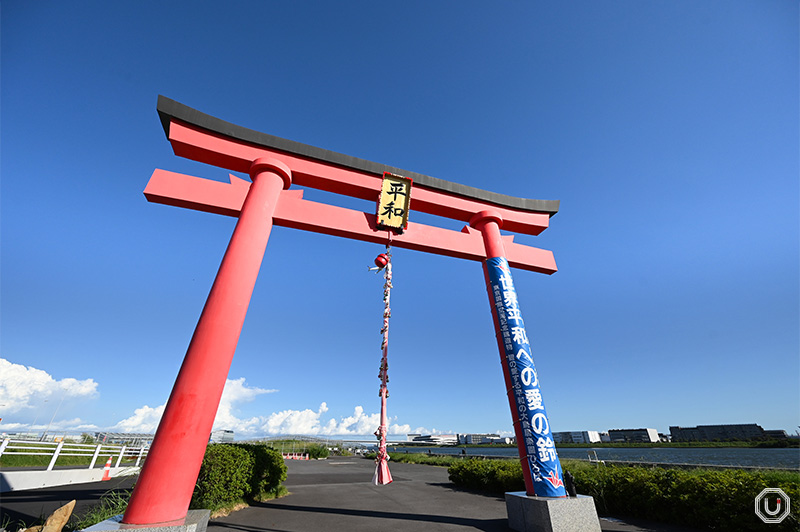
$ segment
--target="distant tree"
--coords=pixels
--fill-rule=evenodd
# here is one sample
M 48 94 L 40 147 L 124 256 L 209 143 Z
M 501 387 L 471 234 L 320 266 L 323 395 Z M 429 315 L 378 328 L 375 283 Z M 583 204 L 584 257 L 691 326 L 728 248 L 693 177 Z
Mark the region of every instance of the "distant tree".
M 86 444 L 91 444 L 95 443 L 95 438 L 90 434 L 86 433 L 82 433 L 81 436 L 81 443 Z

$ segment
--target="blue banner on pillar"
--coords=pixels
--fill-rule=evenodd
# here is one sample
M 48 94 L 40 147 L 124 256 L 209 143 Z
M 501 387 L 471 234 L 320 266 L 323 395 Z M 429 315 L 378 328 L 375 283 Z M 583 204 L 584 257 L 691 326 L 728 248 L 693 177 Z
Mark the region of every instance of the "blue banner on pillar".
M 547 497 L 566 497 L 560 462 L 558 458 L 543 400 L 541 395 L 538 378 L 532 357 L 530 346 L 508 263 L 505 258 L 489 258 L 486 262 L 492 296 L 492 300 L 504 346 L 504 361 L 508 368 L 511 381 L 516 408 L 514 415 L 521 425 L 527 457 L 536 496 Z

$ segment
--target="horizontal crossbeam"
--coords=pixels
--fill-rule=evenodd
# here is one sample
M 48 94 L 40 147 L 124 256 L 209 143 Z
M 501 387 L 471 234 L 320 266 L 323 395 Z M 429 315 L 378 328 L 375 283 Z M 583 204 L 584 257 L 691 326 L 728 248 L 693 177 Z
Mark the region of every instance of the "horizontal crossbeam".
M 280 153 L 291 154 L 310 160 L 314 160 L 332 166 L 354 170 L 381 177 L 386 172 L 411 178 L 419 186 L 451 195 L 455 195 L 488 203 L 495 207 L 506 207 L 526 212 L 546 213 L 552 216 L 558 211 L 560 201 L 531 199 L 505 195 L 413 172 L 339 153 L 242 127 L 201 112 L 164 96 L 159 94 L 157 108 L 165 133 L 170 137 L 172 123 L 183 123 L 198 128 L 215 135 L 246 143 L 250 145 L 268 148 Z M 497 179 L 497 175 L 487 176 L 487 181 Z
M 386 243 L 387 231 L 377 228 L 376 215 L 350 209 L 302 199 L 303 190 L 291 189 L 281 192 L 273 217 L 275 225 L 376 243 Z M 251 183 L 230 174 L 230 184 L 157 169 L 153 174 L 144 192 L 148 201 L 234 217 L 238 216 Z M 466 225 L 462 232 L 411 222 L 402 235 L 393 235 L 392 246 L 470 260 L 481 261 L 487 258 L 482 238 L 479 232 Z M 549 251 L 514 243 L 514 235 L 503 236 L 503 243 L 509 263 L 512 267 L 541 273 L 552 274 L 557 270 L 553 253 Z M 417 201 L 418 190 L 414 190 L 413 202 Z M 293 168 L 293 178 L 297 175 Z
M 214 134 L 195 126 L 173 121 L 169 129 L 169 139 L 176 155 L 237 172 L 248 173 L 253 160 L 264 157 L 275 159 L 282 162 L 292 170 L 292 181 L 298 185 L 372 201 L 376 200 L 380 191 L 382 176 L 350 168 L 346 168 L 261 146 L 249 144 L 230 137 Z M 503 227 L 506 231 L 537 236 L 548 227 L 550 215 L 546 213 L 525 211 L 499 206 L 487 201 L 450 194 L 421 185 L 415 180 L 410 207 L 412 211 L 423 212 L 466 222 L 477 212 L 492 209 L 500 213 L 503 219 Z

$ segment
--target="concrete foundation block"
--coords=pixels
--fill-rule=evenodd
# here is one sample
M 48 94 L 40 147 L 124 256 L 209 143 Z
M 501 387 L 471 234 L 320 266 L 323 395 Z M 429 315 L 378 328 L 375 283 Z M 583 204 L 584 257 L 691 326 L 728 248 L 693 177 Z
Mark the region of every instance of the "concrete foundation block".
M 83 532 L 117 532 L 121 531 L 142 532 L 206 532 L 208 521 L 210 517 L 210 510 L 189 510 L 185 519 L 180 521 L 160 524 L 146 525 L 134 525 L 122 523 L 123 515 L 118 515 L 87 528 Z
M 602 532 L 593 499 L 589 496 L 578 495 L 577 497 L 553 498 L 529 496 L 524 492 L 507 492 L 505 496 L 509 525 L 512 530 L 519 532 Z

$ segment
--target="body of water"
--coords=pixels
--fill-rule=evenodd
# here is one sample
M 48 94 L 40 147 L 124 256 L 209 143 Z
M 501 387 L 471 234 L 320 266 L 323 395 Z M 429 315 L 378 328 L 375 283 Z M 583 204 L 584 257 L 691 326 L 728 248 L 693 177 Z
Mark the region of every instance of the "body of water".
M 599 460 L 655 463 L 708 465 L 792 469 L 800 470 L 800 448 L 788 449 L 736 448 L 731 447 L 721 448 L 685 448 L 669 447 L 647 448 L 558 448 L 558 457 L 587 460 L 591 451 L 593 458 L 595 452 Z M 513 457 L 518 456 L 517 448 L 504 448 L 480 447 L 482 448 L 391 446 L 389 452 L 397 452 L 445 454 L 462 454 L 463 449 L 467 455 L 500 456 Z

